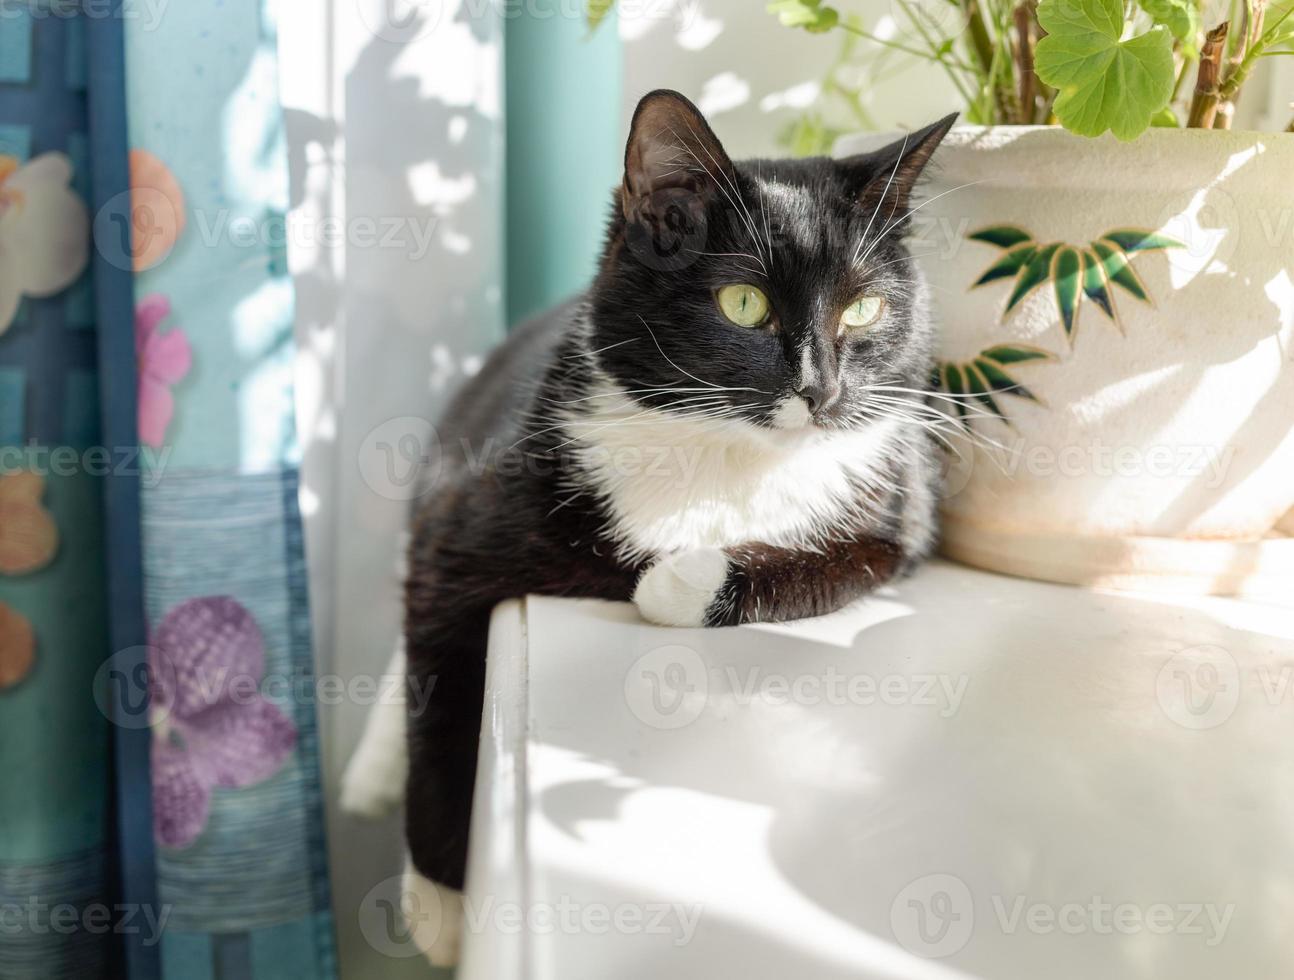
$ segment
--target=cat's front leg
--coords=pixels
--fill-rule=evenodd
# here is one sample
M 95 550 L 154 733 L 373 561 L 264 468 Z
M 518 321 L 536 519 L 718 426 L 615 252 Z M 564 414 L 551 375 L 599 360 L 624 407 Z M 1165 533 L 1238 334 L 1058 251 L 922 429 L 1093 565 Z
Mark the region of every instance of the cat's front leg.
M 642 616 L 650 621 L 669 626 L 726 626 L 752 622 L 784 621 L 821 615 L 837 610 L 896 576 L 904 562 L 900 547 L 889 541 L 872 536 L 831 542 L 813 551 L 754 543 L 726 549 L 697 549 L 666 557 L 650 567 L 639 580 L 633 599 Z

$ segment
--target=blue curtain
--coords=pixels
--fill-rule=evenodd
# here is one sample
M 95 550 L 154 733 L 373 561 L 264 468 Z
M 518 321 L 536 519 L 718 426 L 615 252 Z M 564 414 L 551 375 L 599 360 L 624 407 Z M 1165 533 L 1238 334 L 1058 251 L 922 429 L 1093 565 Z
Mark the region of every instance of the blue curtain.
M 0 740 L 0 977 L 327 978 L 335 973 L 323 829 L 308 603 L 297 495 L 298 456 L 293 429 L 293 296 L 285 261 L 287 185 L 273 27 L 262 0 L 186 0 L 181 4 L 103 8 L 50 3 L 0 17 Z

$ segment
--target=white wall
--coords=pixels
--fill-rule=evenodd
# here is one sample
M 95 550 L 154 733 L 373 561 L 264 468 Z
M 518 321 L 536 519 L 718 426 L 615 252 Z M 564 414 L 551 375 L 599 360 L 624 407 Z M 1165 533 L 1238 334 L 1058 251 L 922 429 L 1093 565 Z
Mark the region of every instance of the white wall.
M 836 55 L 840 42 L 839 34 L 815 35 L 782 27 L 759 0 L 641 0 L 635 5 L 626 4 L 619 27 L 624 45 L 624 129 L 639 97 L 654 88 L 676 88 L 704 110 L 730 155 L 737 157 L 786 155 L 776 146 L 776 132 L 816 95 L 816 85 Z M 882 130 L 916 127 L 961 107 L 954 90 L 935 65 L 912 63 L 868 88 L 867 107 Z M 843 4 L 883 31 L 886 18 L 893 18 L 888 0 L 864 0 Z

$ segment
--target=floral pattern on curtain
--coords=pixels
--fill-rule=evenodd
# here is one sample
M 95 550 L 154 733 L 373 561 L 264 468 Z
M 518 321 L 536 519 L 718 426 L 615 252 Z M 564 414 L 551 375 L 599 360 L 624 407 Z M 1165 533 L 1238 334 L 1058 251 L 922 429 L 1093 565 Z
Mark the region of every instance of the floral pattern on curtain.
M 329 977 L 336 973 L 323 832 L 316 709 L 293 418 L 293 292 L 285 261 L 287 181 L 273 23 L 264 0 L 189 0 L 148 11 L 129 4 L 77 12 L 67 3 L 6 10 L 0 24 L 0 761 L 10 791 L 0 792 L 0 904 L 7 912 L 0 948 L 0 976 L 222 978 Z M 54 908 L 70 908 L 68 928 L 50 927 Z M 116 739 L 115 786 L 109 753 Z

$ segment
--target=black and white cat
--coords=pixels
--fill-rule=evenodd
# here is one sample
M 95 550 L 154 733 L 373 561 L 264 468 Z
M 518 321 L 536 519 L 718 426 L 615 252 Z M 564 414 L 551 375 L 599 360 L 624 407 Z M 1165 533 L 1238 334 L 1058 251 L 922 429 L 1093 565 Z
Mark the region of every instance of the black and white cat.
M 616 190 L 597 276 L 587 296 L 515 331 L 453 403 L 437 432 L 446 457 L 414 520 L 406 592 L 407 672 L 422 691 L 435 678 L 430 702 L 407 718 L 374 719 L 348 774 L 344 794 L 350 809 L 372 810 L 399 798 L 395 783 L 406 769 L 399 741 L 408 727 L 406 826 L 415 888 L 462 888 L 483 693 L 487 624 L 496 602 L 530 593 L 632 600 L 646 620 L 670 626 L 717 626 L 808 617 L 833 611 L 915 566 L 933 547 L 939 458 L 926 405 L 936 336 L 921 280 L 903 244 L 913 188 L 954 115 L 874 153 L 849 158 L 732 162 L 696 107 L 678 93 L 657 90 L 642 99 L 632 120 L 622 186 Z M 434 943 L 433 959 L 453 959 L 452 921 Z

